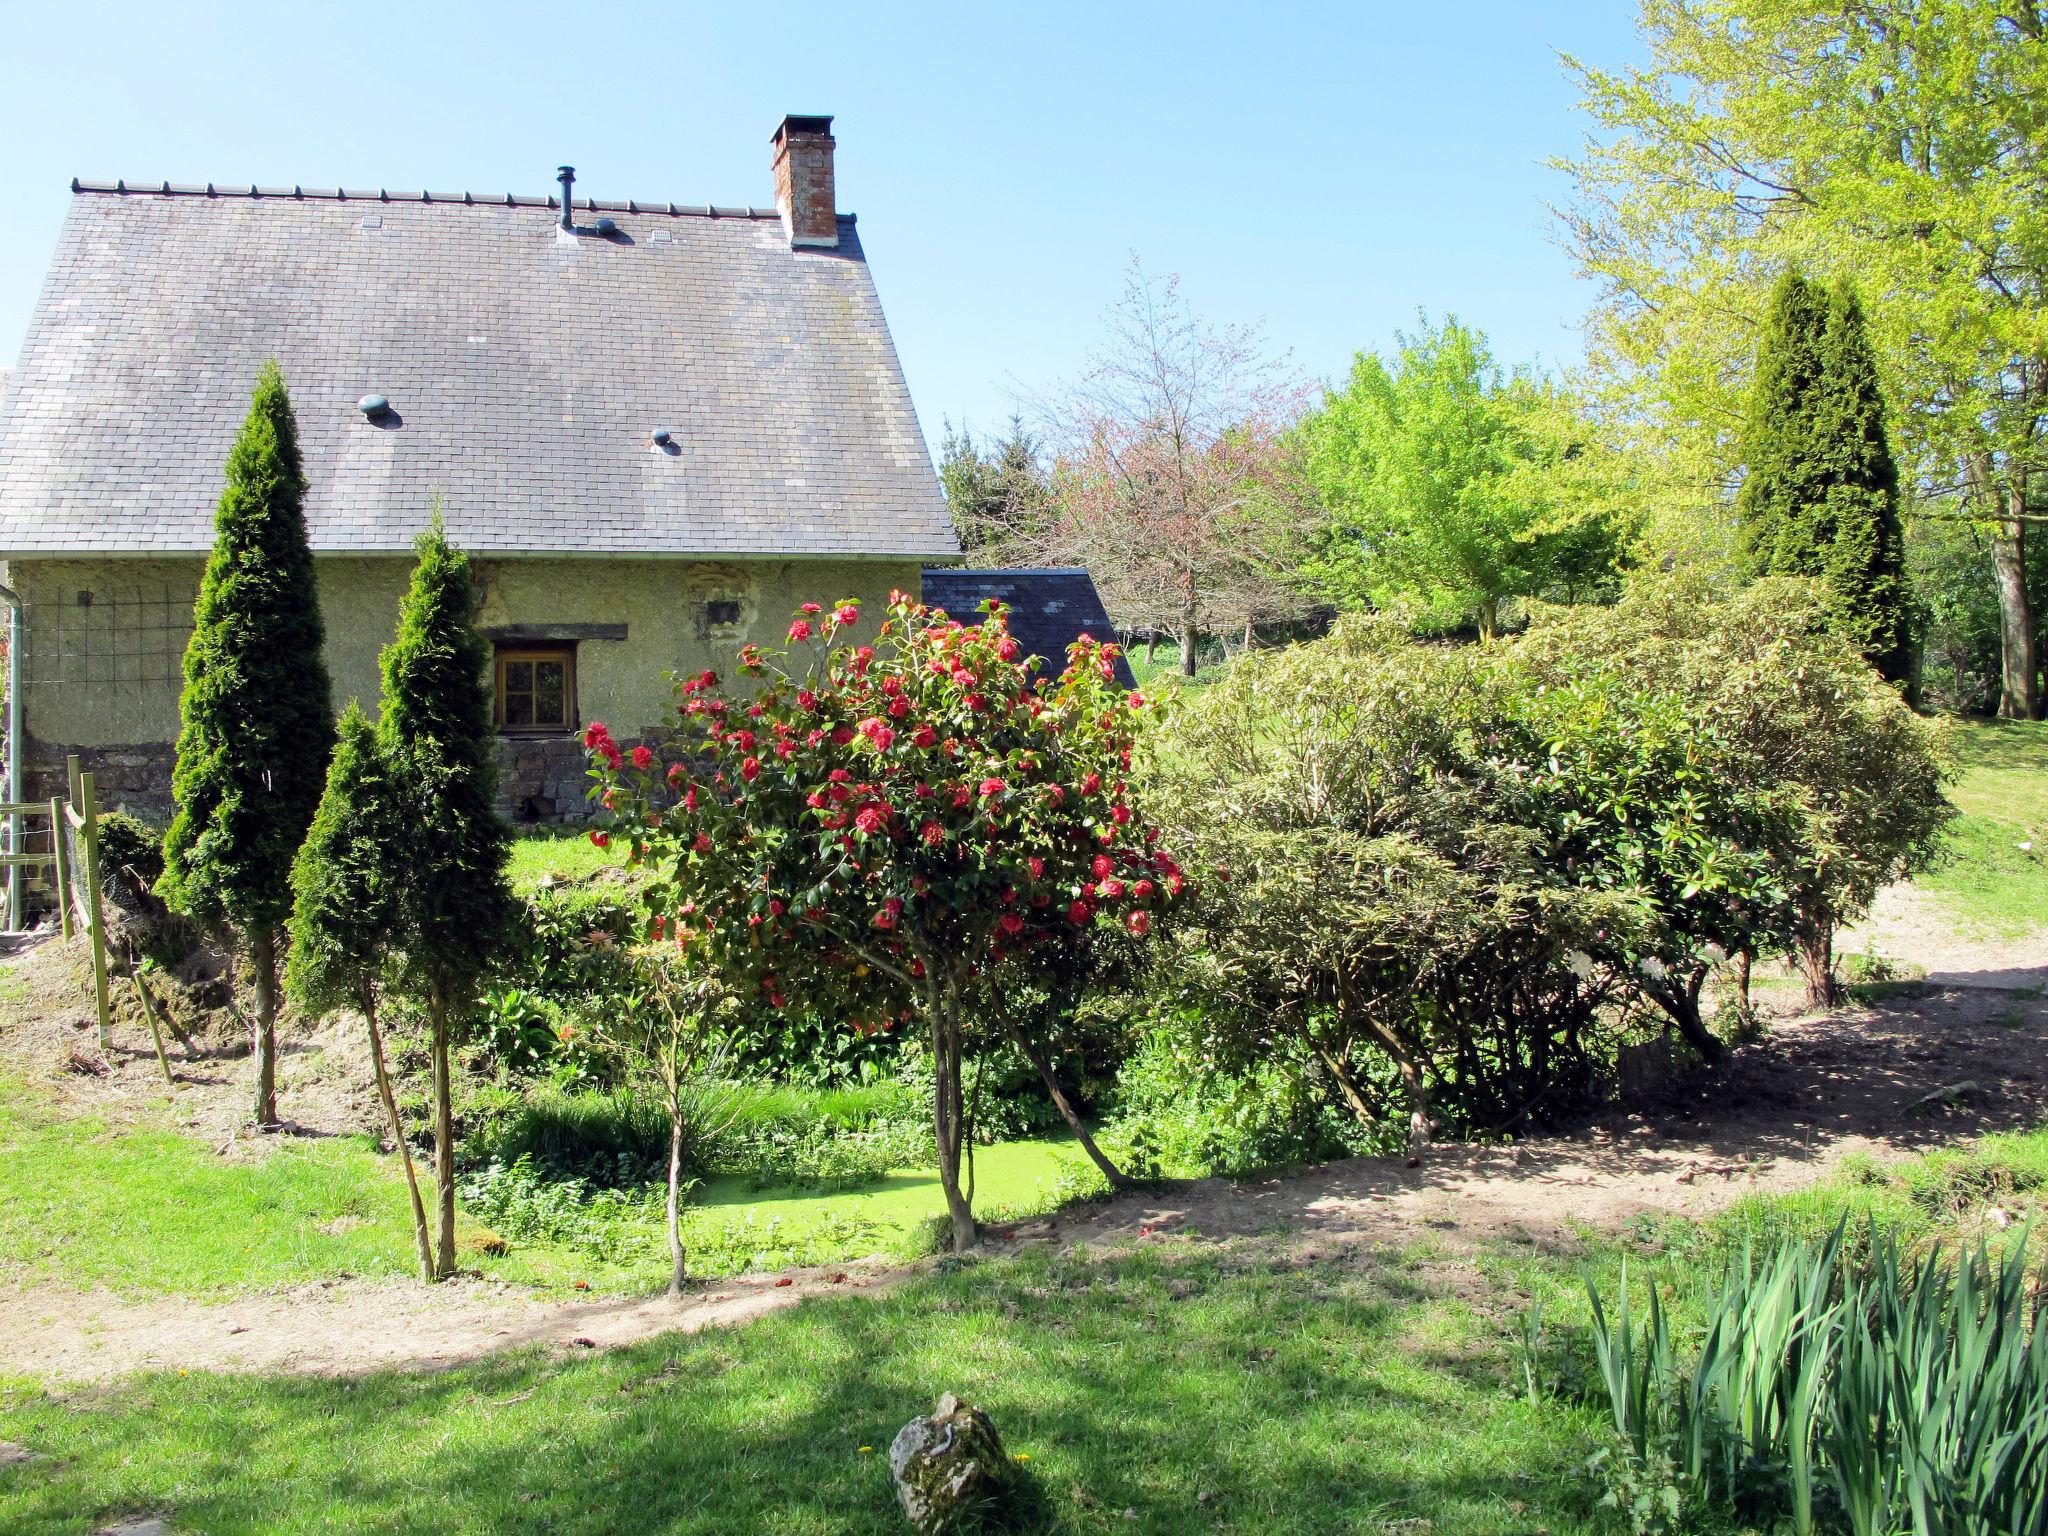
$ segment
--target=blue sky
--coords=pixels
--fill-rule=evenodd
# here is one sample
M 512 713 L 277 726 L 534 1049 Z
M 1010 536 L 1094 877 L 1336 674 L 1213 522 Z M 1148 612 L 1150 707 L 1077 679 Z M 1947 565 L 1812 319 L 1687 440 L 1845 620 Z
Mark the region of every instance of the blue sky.
M 9 6 L 0 76 L 0 140 L 9 147 L 0 260 L 0 358 L 13 362 L 67 203 L 70 177 L 547 192 L 558 162 L 579 167 L 579 191 L 600 196 L 770 204 L 769 135 L 784 111 L 835 113 L 841 210 L 855 211 L 928 438 L 937 441 L 942 417 L 999 427 L 1015 398 L 1078 372 L 1133 250 L 1154 270 L 1180 273 L 1190 300 L 1213 320 L 1258 322 L 1307 376 L 1330 379 L 1425 308 L 1487 329 L 1503 359 L 1573 362 L 1587 290 L 1551 239 L 1545 205 L 1564 191 L 1544 158 L 1575 148 L 1583 131 L 1555 51 L 1618 64 L 1638 53 L 1628 0 L 1440 5 L 1041 4 L 1036 6 L 531 4 L 105 4 Z

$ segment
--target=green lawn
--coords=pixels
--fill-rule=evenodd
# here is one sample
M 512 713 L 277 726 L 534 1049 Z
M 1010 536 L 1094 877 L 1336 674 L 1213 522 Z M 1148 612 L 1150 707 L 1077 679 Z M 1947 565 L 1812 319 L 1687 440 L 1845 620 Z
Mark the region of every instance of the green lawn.
M 880 1536 L 902 1530 L 883 1459 L 896 1427 L 948 1388 L 989 1409 L 1032 1479 L 1035 1503 L 1017 1529 L 1050 1532 L 1327 1536 L 1360 1531 L 1439 1536 L 1552 1536 L 1619 1529 L 1580 1468 L 1608 1431 L 1591 1401 L 1582 1276 L 1588 1266 L 1609 1298 L 1625 1261 L 1635 1284 L 1667 1284 L 1680 1330 L 1744 1236 L 1822 1232 L 1843 1214 L 1875 1216 L 1911 1244 L 1954 1231 L 1991 1201 L 2027 1215 L 2048 1185 L 2048 1130 L 1898 1161 L 1857 1163 L 1809 1194 L 1749 1200 L 1711 1223 L 1647 1221 L 1579 1257 L 1509 1244 L 1462 1259 L 1421 1248 L 1373 1248 L 1288 1262 L 1271 1245 L 1154 1239 L 1122 1252 L 1034 1250 L 940 1268 L 889 1293 L 814 1299 L 738 1330 L 672 1337 L 597 1356 L 520 1352 L 447 1372 L 389 1372 L 357 1379 L 156 1374 L 108 1390 L 52 1395 L 27 1380 L 0 1387 L 0 1437 L 32 1448 L 37 1460 L 0 1470 L 0 1529 L 37 1536 L 90 1532 L 119 1515 L 148 1511 L 210 1536 L 328 1532 L 561 1533 L 633 1532 Z M 1523 1391 L 1519 1323 L 1533 1297 L 1545 1305 L 1538 1402 Z
M 623 854 L 616 848 L 600 849 L 591 843 L 586 831 L 564 827 L 543 827 L 523 830 L 514 835 L 507 874 L 515 888 L 526 891 L 546 879 L 563 880 L 587 877 L 610 865 L 623 865 Z
M 1971 721 L 1961 724 L 1956 735 L 1962 773 L 1951 794 L 1961 812 L 1948 837 L 1948 858 L 1915 882 L 1943 896 L 1969 927 L 1994 936 L 2016 937 L 2048 924 L 2048 722 Z
M 886 1295 L 812 1301 L 738 1331 L 670 1338 L 602 1356 L 558 1360 L 527 1353 L 441 1374 L 386 1374 L 355 1381 L 159 1375 L 118 1392 L 55 1400 L 26 1385 L 0 1396 L 0 1433 L 48 1458 L 0 1473 L 0 1528 L 13 1533 L 86 1533 L 120 1512 L 155 1509 L 208 1536 L 358 1531 L 469 1533 L 897 1533 L 904 1528 L 889 1487 L 885 1449 L 898 1426 L 948 1388 L 987 1408 L 1036 1482 L 1044 1506 L 1026 1530 L 1282 1535 L 1395 1529 L 1449 1536 L 1584 1530 L 1591 1496 L 1572 1473 L 1595 1419 L 1588 1410 L 1530 1406 L 1510 1391 L 1499 1326 L 1463 1299 L 1421 1286 L 1399 1266 L 1279 1268 L 1215 1255 L 1142 1254 L 1103 1262 L 1038 1252 L 941 1273 Z
M 66 1119 L 13 1085 L 0 1087 L 0 1278 L 82 1287 L 105 1285 L 124 1294 L 218 1294 L 347 1276 L 404 1278 L 414 1273 L 409 1211 L 396 1163 L 359 1136 L 285 1142 L 257 1161 L 230 1162 L 174 1130 L 107 1126 L 92 1119 Z M 935 1173 L 903 1171 L 863 1190 L 821 1195 L 753 1189 L 739 1179 L 714 1180 L 689 1211 L 686 1235 L 701 1274 L 921 1252 L 943 1204 Z M 516 1242 L 500 1257 L 470 1251 L 465 1262 L 497 1279 L 556 1289 L 582 1282 L 597 1293 L 656 1289 L 666 1278 L 665 1235 L 652 1205 L 643 1219 L 623 1225 L 602 1255 L 585 1248 Z M 1042 1211 L 1089 1184 L 1077 1146 L 1048 1138 L 978 1149 L 979 1208 L 993 1216 Z

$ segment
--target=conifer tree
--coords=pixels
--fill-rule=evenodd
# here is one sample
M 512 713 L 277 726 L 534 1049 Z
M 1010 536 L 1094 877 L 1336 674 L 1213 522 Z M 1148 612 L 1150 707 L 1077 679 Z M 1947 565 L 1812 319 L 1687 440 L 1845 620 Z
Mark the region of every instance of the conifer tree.
M 1897 467 L 1886 434 L 1883 398 L 1860 304 L 1849 285 L 1827 290 L 1790 271 L 1775 291 L 1759 345 L 1750 416 L 1744 439 L 1747 472 L 1737 503 L 1746 545 L 1756 574 L 1805 577 L 1821 583 L 1833 625 L 1855 642 L 1889 680 L 1904 681 L 1910 672 L 1911 646 Z
M 291 910 L 290 867 L 319 801 L 335 734 L 315 575 L 302 505 L 307 487 L 298 447 L 296 424 L 281 371 L 272 361 L 260 372 L 250 409 L 226 462 L 226 483 L 216 513 L 216 540 L 202 580 L 186 655 L 173 789 L 178 809 L 165 843 L 165 870 L 157 888 L 168 904 L 241 952 L 254 983 L 255 1116 L 260 1125 L 276 1124 L 277 937 Z
M 503 874 L 509 850 L 507 830 L 495 810 L 496 770 L 487 645 L 474 626 L 477 595 L 468 558 L 447 542 L 438 511 L 416 542 L 417 563 L 400 614 L 397 638 L 383 654 L 378 745 L 398 787 L 404 814 L 404 865 L 397 917 L 402 975 L 427 1002 L 431 1032 L 438 1227 L 437 1276 L 448 1276 L 455 1268 L 453 1136 L 450 1055 L 453 1033 L 469 1020 L 481 977 L 500 955 L 513 921 L 513 900 Z
M 1816 418 L 1823 392 L 1826 297 L 1797 270 L 1790 270 L 1777 284 L 1759 337 L 1749 413 L 1743 437 L 1745 474 L 1736 505 L 1744 544 L 1754 574 L 1814 574 L 1802 568 L 1808 510 L 1823 498 L 1826 480 L 1816 440 Z
M 408 866 L 404 838 L 404 807 L 371 724 L 353 700 L 342 718 L 323 797 L 292 871 L 294 907 L 290 923 L 291 949 L 285 975 L 287 993 L 295 1005 L 313 1016 L 346 1006 L 360 1013 L 367 1026 L 376 1083 L 408 1185 L 423 1280 L 436 1278 L 426 1214 L 386 1064 L 379 1015 L 380 992 L 400 934 L 400 889 Z
M 1832 477 L 1816 528 L 1818 574 L 1826 587 L 1830 609 L 1842 630 L 1891 682 L 1907 682 L 1912 664 L 1910 604 L 1899 502 L 1899 470 L 1888 439 L 1883 395 L 1861 305 L 1853 287 L 1844 280 L 1829 294 L 1823 339 L 1826 387 L 1820 414 L 1820 434 Z

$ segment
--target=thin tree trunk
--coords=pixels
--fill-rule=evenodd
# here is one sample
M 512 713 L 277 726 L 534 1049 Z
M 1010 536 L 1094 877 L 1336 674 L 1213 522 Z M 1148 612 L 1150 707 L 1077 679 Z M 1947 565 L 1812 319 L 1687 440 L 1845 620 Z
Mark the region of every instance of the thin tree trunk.
M 427 1218 L 412 1156 L 404 1131 L 387 1068 L 374 992 L 366 991 L 360 1005 L 367 1025 L 377 1087 L 384 1107 L 396 1150 L 400 1158 L 407 1185 L 423 1282 L 432 1283 L 436 1278 Z
M 1681 1038 L 1696 1051 L 1703 1061 L 1711 1065 L 1720 1062 L 1726 1055 L 1726 1044 L 1705 1025 L 1699 1008 L 1697 984 L 1685 988 L 1662 983 L 1651 993 L 1675 1023 Z
M 445 1278 L 455 1274 L 455 1174 L 454 1170 L 449 1027 L 447 1000 L 438 985 L 430 993 L 435 1163 L 438 1210 L 438 1254 L 434 1277 Z
M 667 1233 L 672 1268 L 668 1290 L 670 1298 L 679 1298 L 683 1293 L 686 1276 L 686 1255 L 680 1232 L 680 1187 L 683 1120 L 679 1092 L 671 1085 L 670 1096 L 671 1135 L 669 1153 L 666 1213 Z
M 1148 629 L 1146 648 L 1146 660 L 1148 669 L 1155 663 L 1159 637 L 1157 628 Z
M 1840 1004 L 1841 994 L 1834 970 L 1832 941 L 1834 932 L 1833 922 L 1823 921 L 1802 924 L 1798 942 L 1798 960 L 1805 983 L 1805 1007 L 1810 1010 L 1832 1009 Z
M 1180 659 L 1179 670 L 1183 678 L 1194 678 L 1196 671 L 1196 648 L 1197 638 L 1192 624 L 1184 624 L 1179 634 Z
M 961 1141 L 964 1112 L 961 1090 L 961 1046 L 958 1024 L 958 999 L 952 986 L 932 988 L 929 999 L 935 1076 L 934 1089 L 934 1126 L 941 1183 L 953 1229 L 953 1251 L 970 1251 L 978 1242 L 978 1231 L 969 1202 L 962 1192 L 960 1180 Z
M 1409 1157 L 1419 1159 L 1427 1148 L 1430 1130 L 1429 1101 L 1426 1078 L 1418 1063 L 1404 1056 L 1396 1060 L 1410 1105 L 1408 1151 Z
M 2037 680 L 2038 663 L 2036 630 L 2026 579 L 2025 522 L 2011 517 L 2001 520 L 1991 540 L 1991 555 L 2001 621 L 2001 694 L 1998 714 L 2007 719 L 2026 720 L 2040 718 L 2042 701 Z M 2010 511 L 2023 510 L 2021 490 L 2015 484 L 2004 491 Z
M 167 1087 L 175 1087 L 163 1042 L 163 1032 L 154 999 L 142 982 L 134 947 L 124 943 L 125 973 L 133 989 L 150 1028 L 156 1056 Z
M 1743 950 L 1737 953 L 1737 974 L 1740 1004 L 1745 1012 L 1751 1008 L 1751 987 L 1753 958 L 1749 951 Z
M 254 1103 L 255 1119 L 259 1127 L 274 1127 L 279 1123 L 276 1107 L 276 960 L 274 931 L 266 926 L 254 928 L 249 935 L 256 1005 L 252 1042 L 256 1073 Z
M 1038 1071 L 1056 1107 L 1089 1157 L 1115 1189 L 1133 1187 L 1134 1181 L 1117 1168 L 1102 1151 L 1061 1089 L 1048 1057 L 1036 1049 L 1021 1028 L 1011 1024 L 1010 1033 L 1013 1040 Z
M 1369 1129 L 1377 1127 L 1380 1123 L 1380 1116 L 1364 1098 L 1344 1060 L 1333 1052 L 1318 1047 L 1318 1054 L 1347 1104 L 1361 1124 Z

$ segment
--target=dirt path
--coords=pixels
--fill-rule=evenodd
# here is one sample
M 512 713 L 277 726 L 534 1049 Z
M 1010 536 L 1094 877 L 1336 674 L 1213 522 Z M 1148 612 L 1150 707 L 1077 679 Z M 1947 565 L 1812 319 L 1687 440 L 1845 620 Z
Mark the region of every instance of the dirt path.
M 1573 1136 L 1538 1139 L 1511 1148 L 1442 1148 L 1413 1170 L 1394 1160 L 1358 1159 L 1240 1184 L 1215 1179 L 1134 1194 L 996 1233 L 995 1244 L 1123 1244 L 1191 1233 L 1210 1239 L 1262 1235 L 1301 1255 L 1425 1242 L 1444 1249 L 1506 1239 L 1568 1249 L 1588 1230 L 1614 1230 L 1642 1211 L 1705 1215 L 1750 1190 L 1786 1190 L 1814 1180 L 1851 1152 L 1898 1153 L 1987 1129 L 2033 1125 L 2048 1116 L 2048 1001 L 1978 988 L 1933 989 L 1874 1008 L 1784 1023 L 1713 1077 L 1673 1085 L 1657 1105 L 1609 1116 Z M 666 1332 L 736 1324 L 812 1295 L 885 1288 L 910 1271 L 864 1264 L 725 1281 L 673 1303 L 662 1297 L 562 1303 L 475 1281 L 427 1289 L 404 1283 L 340 1282 L 216 1303 L 173 1298 L 137 1301 L 47 1287 L 0 1296 L 0 1372 L 75 1383 L 151 1368 L 349 1373 L 395 1367 L 438 1368 L 518 1345 L 543 1344 L 567 1351 L 624 1345 Z
M 2013 938 L 1983 938 L 1966 931 L 1940 897 L 1906 884 L 1882 891 L 1867 920 L 1840 936 L 1838 954 L 1849 955 L 1871 950 L 1881 956 L 1908 959 L 1927 967 L 1929 982 L 1950 986 L 2001 989 L 2048 988 L 2048 928 Z

